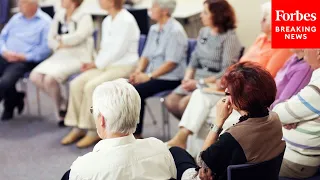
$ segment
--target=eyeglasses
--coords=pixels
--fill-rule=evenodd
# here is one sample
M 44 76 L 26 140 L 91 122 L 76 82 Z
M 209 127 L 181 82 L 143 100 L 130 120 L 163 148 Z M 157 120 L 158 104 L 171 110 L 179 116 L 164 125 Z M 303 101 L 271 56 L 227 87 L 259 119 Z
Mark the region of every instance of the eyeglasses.
M 231 94 L 229 92 L 225 92 L 225 96 L 230 96 Z
M 91 105 L 90 109 L 90 113 L 93 114 L 93 107 Z

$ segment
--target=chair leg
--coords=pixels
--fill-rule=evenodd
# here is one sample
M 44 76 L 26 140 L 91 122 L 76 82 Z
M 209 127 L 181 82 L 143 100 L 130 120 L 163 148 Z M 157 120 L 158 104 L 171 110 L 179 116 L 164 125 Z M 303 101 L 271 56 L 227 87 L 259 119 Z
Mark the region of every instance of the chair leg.
M 165 99 L 164 98 L 160 98 L 161 108 L 162 112 L 163 128 L 163 135 L 165 139 L 166 137 L 166 140 L 169 140 L 170 138 L 170 129 L 169 118 L 169 114 L 168 110 L 167 110 L 165 105 L 164 102 Z
M 157 122 L 153 113 L 149 105 L 146 103 L 145 106 L 147 110 L 150 115 L 154 125 L 158 124 L 157 123 Z
M 40 98 L 40 92 L 38 87 L 36 87 L 36 91 L 37 101 L 37 105 L 38 115 L 41 116 L 41 111 Z
M 23 78 L 20 83 L 21 89 L 25 94 L 25 97 L 24 102 L 26 105 L 28 115 L 32 114 L 30 112 L 30 105 L 28 99 L 28 94 L 27 90 L 28 92 L 27 83 L 27 79 Z

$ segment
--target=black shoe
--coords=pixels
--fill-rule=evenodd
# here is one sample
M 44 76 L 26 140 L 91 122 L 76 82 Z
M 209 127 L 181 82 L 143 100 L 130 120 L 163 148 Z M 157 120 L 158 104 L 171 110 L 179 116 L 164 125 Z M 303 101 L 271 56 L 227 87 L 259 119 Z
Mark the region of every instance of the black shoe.
M 24 100 L 25 94 L 23 93 L 18 93 L 16 99 L 10 102 L 6 101 L 5 100 L 4 107 L 4 111 L 2 115 L 1 120 L 6 121 L 11 120 L 13 117 L 15 108 L 19 109 L 18 110 L 18 114 L 20 115 L 23 111 L 24 107 Z
M 18 95 L 17 103 L 16 104 L 16 108 L 18 109 L 18 113 L 19 115 L 23 112 L 24 108 L 25 103 L 24 105 L 24 103 L 25 93 L 19 92 Z
M 59 110 L 59 117 L 61 118 L 59 122 L 58 123 L 58 127 L 66 127 L 64 123 L 64 119 L 66 115 L 67 111 L 63 110 Z
M 5 108 L 3 113 L 1 117 L 2 122 L 3 121 L 7 121 L 12 119 L 13 118 L 14 108 Z
M 58 123 L 58 127 L 61 127 L 62 128 L 67 126 L 64 124 L 64 120 L 60 120 Z

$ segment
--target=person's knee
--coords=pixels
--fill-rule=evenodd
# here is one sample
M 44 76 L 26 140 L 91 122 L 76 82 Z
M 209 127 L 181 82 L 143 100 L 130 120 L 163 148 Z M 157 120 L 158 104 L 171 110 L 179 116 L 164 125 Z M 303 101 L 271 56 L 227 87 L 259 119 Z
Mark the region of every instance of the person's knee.
M 184 99 L 180 101 L 178 107 L 179 111 L 181 114 L 182 115 L 186 108 L 188 104 L 190 99 L 189 96 L 185 96 L 187 97 L 184 97 Z
M 50 76 L 46 75 L 45 78 L 44 82 L 45 86 L 45 87 L 50 88 L 54 87 L 58 85 L 58 83 L 55 78 L 54 78 Z
M 79 91 L 83 89 L 83 87 L 81 87 L 81 83 L 82 84 L 80 80 L 77 78 L 73 79 L 72 82 L 71 80 L 69 84 L 70 92 Z
M 174 110 L 178 109 L 178 105 L 180 101 L 179 95 L 175 94 L 176 93 L 172 93 L 170 94 L 166 97 L 164 102 L 166 106 L 169 111 L 176 111 Z
M 98 85 L 97 84 L 92 82 L 89 82 L 85 84 L 84 89 L 84 95 L 90 97 L 92 96 L 94 90 Z
M 31 73 L 29 78 L 32 83 L 38 86 L 42 84 L 42 75 L 41 74 L 36 72 L 33 72 Z
M 203 94 L 200 89 L 196 89 L 196 90 L 192 92 L 192 97 L 195 97 L 193 96 L 198 97 L 202 97 L 203 95 Z

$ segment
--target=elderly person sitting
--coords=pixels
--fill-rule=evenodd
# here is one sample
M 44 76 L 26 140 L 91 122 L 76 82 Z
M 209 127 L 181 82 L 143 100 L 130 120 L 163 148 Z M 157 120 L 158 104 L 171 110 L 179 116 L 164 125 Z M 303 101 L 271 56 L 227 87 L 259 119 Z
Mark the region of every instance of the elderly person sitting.
M 48 44 L 47 37 L 51 21 L 51 17 L 42 11 L 38 6 L 38 0 L 19 0 L 18 5 L 19 5 L 20 13 L 15 14 L 6 25 L 3 29 L 0 35 L 0 101 L 4 98 L 4 110 L 1 119 L 4 120 L 8 120 L 13 118 L 14 109 L 17 108 L 19 113 L 21 113 L 24 107 L 24 100 L 23 102 L 24 94 L 22 93 L 18 93 L 15 87 L 16 82 L 27 72 L 31 71 L 37 64 L 48 57 L 51 52 L 47 44 Z
M 320 165 L 320 133 L 319 135 L 320 127 L 320 86 L 320 50 L 313 50 L 305 50 L 305 59 L 314 70 L 309 84 L 298 93 L 287 101 L 278 104 L 272 109 L 279 115 L 280 119 L 284 126 L 283 131 L 283 138 L 286 142 L 286 149 L 282 165 L 280 172 L 280 176 L 300 179 L 309 178 L 317 173 Z
M 81 68 L 82 74 L 71 81 L 70 88 L 69 102 L 65 119 L 65 124 L 74 128 L 61 140 L 61 144 L 66 145 L 73 143 L 81 139 L 76 145 L 79 148 L 84 148 L 92 145 L 101 139 L 99 137 L 96 133 L 94 122 L 94 120 L 87 110 L 92 106 L 92 94 L 95 88 L 101 83 L 119 78 L 128 78 L 130 74 L 134 69 L 139 58 L 138 51 L 138 43 L 140 35 L 140 31 L 136 21 L 132 14 L 123 8 L 123 0 L 100 0 L 100 4 L 102 8 L 108 11 L 109 15 L 104 20 L 102 24 L 102 33 L 101 48 L 94 62 L 88 63 L 84 63 Z
M 62 6 L 64 9 L 56 13 L 52 24 L 49 33 L 48 43 L 50 48 L 54 51 L 53 55 L 35 68 L 32 72 L 30 76 L 31 81 L 39 88 L 49 95 L 55 103 L 60 126 L 64 125 L 63 121 L 66 112 L 67 104 L 66 100 L 62 96 L 60 88 L 60 84 L 65 83 L 69 76 L 79 72 L 83 63 L 92 62 L 93 58 L 94 46 L 92 34 L 94 30 L 93 23 L 91 16 L 83 12 L 79 7 L 83 0 L 62 0 Z
M 196 89 L 193 93 L 186 109 L 179 124 L 180 129 L 174 138 L 168 142 L 169 146 L 175 146 L 186 147 L 187 139 L 189 135 L 194 134 L 199 137 L 195 139 L 201 139 L 202 142 L 205 137 L 208 129 L 206 121 L 213 113 L 212 109 L 221 97 L 221 92 L 216 90 L 222 88 L 218 86 L 211 88 Z M 248 51 L 240 60 L 241 62 L 245 62 L 249 61 L 258 63 L 264 68 L 268 71 L 274 76 L 285 63 L 292 55 L 291 51 L 287 49 L 271 49 L 271 25 L 270 27 L 271 19 L 271 3 L 266 3 L 262 5 L 263 16 L 263 20 L 261 21 L 261 25 L 263 33 L 262 38 L 261 35 Z M 291 88 L 290 97 L 294 94 Z M 308 68 L 307 66 L 303 66 L 306 71 Z M 194 154 L 193 152 L 192 155 L 196 155 L 196 149 Z M 301 85 L 300 89 L 304 87 Z
M 136 140 L 133 135 L 139 120 L 140 106 L 141 101 L 138 93 L 135 88 L 124 80 L 117 80 L 103 83 L 96 88 L 93 94 L 93 106 L 91 110 L 95 121 L 97 132 L 102 140 L 94 147 L 93 151 L 77 159 L 72 165 L 70 171 L 64 175 L 63 180 L 67 179 L 74 180 L 84 179 L 89 180 L 104 180 L 108 179 L 113 180 L 153 180 L 157 179 L 162 180 L 167 179 L 176 178 L 176 170 L 174 161 L 169 151 L 163 142 L 155 138 L 150 138 L 142 140 Z
M 165 100 L 165 104 L 168 110 L 179 119 L 180 119 L 189 101 L 192 92 L 197 88 L 197 84 L 206 83 L 215 83 L 223 74 L 226 69 L 232 64 L 238 61 L 241 48 L 241 44 L 235 32 L 236 24 L 235 14 L 232 6 L 225 0 L 208 0 L 204 2 L 204 9 L 201 15 L 202 23 L 206 26 L 200 30 L 199 36 L 197 41 L 197 45 L 191 56 L 191 59 L 183 80 L 180 86 L 175 89 Z
M 199 144 L 198 143 L 202 144 L 206 134 L 209 130 L 208 119 L 214 118 L 215 104 L 216 100 L 222 96 L 212 93 L 206 93 L 204 88 L 201 93 L 201 90 L 197 91 L 192 94 L 190 102 L 187 108 L 179 125 L 180 129 L 174 138 L 167 143 L 171 146 L 179 146 L 186 149 L 194 156 L 198 153 L 200 149 L 195 147 L 197 146 L 193 143 Z M 285 101 L 290 98 L 297 93 L 309 83 L 311 76 L 313 71 L 308 63 L 303 59 L 304 55 L 303 50 L 299 49 L 294 49 L 295 54 L 291 56 L 285 64 L 282 69 L 280 69 L 275 78 L 277 88 L 277 92 L 276 99 L 271 106 L 271 108 L 277 104 L 281 102 Z M 227 120 L 225 127 L 231 126 L 234 122 Z M 240 116 L 237 112 L 233 111 L 232 116 Z M 187 142 L 188 137 L 190 137 L 188 141 L 188 147 Z
M 176 6 L 176 0 L 154 0 L 151 10 L 151 19 L 155 20 L 158 24 L 151 26 L 143 53 L 137 68 L 134 73 L 130 77 L 130 82 L 134 85 L 141 97 L 141 104 L 140 121 L 134 136 L 140 139 L 143 127 L 143 123 L 145 100 L 149 97 L 166 90 L 171 90 L 177 87 L 180 83 L 183 76 L 186 65 L 186 55 L 188 43 L 186 32 L 180 23 L 171 16 Z
M 205 173 L 209 179 L 227 180 L 227 166 L 248 163 L 258 163 L 270 160 L 282 154 L 285 148 L 285 143 L 282 139 L 282 126 L 277 114 L 273 112 L 269 112 L 268 107 L 272 104 L 275 99 L 276 93 L 276 85 L 270 73 L 256 63 L 248 62 L 241 62 L 230 67 L 222 78 L 222 85 L 226 88 L 225 97 L 218 101 L 217 105 L 216 118 L 212 120 L 212 125 L 209 133 L 203 146 L 203 152 L 201 152 L 198 160 L 198 164 L 195 163 L 193 158 L 184 150 L 178 147 L 174 147 L 170 149 L 175 161 L 177 168 L 177 179 L 192 180 L 196 172 L 194 168 L 200 167 L 200 175 Z M 226 130 L 223 134 L 219 135 L 225 122 L 234 109 L 239 112 L 241 116 L 238 123 L 234 126 Z

